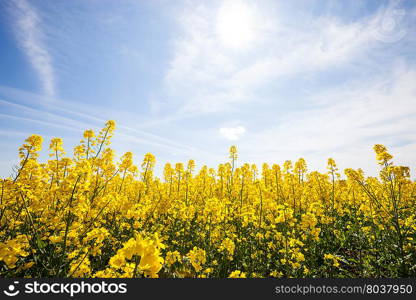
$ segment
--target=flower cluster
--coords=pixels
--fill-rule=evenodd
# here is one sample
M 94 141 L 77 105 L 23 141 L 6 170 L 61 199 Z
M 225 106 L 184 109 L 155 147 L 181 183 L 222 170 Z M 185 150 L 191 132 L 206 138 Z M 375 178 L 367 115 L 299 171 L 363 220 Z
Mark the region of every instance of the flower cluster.
M 155 176 L 156 157 L 150 153 L 145 154 L 142 161 L 136 165 L 132 151 L 118 157 L 109 145 L 117 124 L 109 120 L 100 131 L 86 130 L 71 157 L 65 152 L 63 139 L 53 137 L 49 144 L 49 158 L 44 162 L 39 160 L 43 137 L 36 135 L 30 136 L 19 149 L 20 163 L 16 166 L 14 175 L 0 181 L 0 275 L 4 277 L 196 277 L 200 278 L 291 277 L 395 277 L 416 276 L 416 183 L 410 179 L 410 168 L 393 164 L 393 157 L 384 145 L 375 145 L 374 149 L 380 168 L 379 177 L 367 177 L 362 169 L 346 169 L 340 172 L 334 159 L 329 158 L 325 172 L 310 171 L 304 158 L 271 165 L 240 164 L 237 146 L 232 146 L 224 162 L 215 167 L 202 166 L 198 168 L 194 160 L 165 164 L 162 179 Z

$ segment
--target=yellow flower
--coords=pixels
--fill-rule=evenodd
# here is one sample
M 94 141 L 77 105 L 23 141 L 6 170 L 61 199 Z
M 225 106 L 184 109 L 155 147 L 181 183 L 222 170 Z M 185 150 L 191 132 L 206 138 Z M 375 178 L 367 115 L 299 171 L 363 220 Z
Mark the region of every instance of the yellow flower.
M 86 138 L 93 138 L 95 135 L 93 130 L 85 130 L 83 135 L 85 139 Z
M 229 255 L 229 259 L 232 260 L 232 256 L 234 255 L 235 245 L 233 241 L 229 238 L 227 238 L 223 240 L 219 248 L 220 251 L 224 251 Z
M 228 278 L 246 278 L 246 274 L 245 273 L 240 271 L 241 270 L 236 270 L 232 272 L 231 273 Z
M 340 263 L 339 265 L 339 259 L 340 261 L 339 257 L 335 256 L 331 254 L 325 254 L 324 257 L 324 259 L 328 261 L 332 261 L 332 265 L 336 267 L 339 267 Z
M 283 277 L 284 274 L 282 272 L 275 270 L 271 272 L 270 275 L 272 277 L 279 278 Z
M 116 256 L 111 257 L 109 262 L 110 266 L 116 269 L 119 269 L 123 267 L 126 262 L 125 257 L 120 254 L 114 255 Z
M 324 172 L 308 171 L 306 162 L 302 157 L 294 163 L 287 159 L 282 166 L 277 165 L 244 163 L 237 165 L 237 146 L 230 146 L 229 161 L 217 166 L 196 168 L 198 164 L 193 160 L 164 164 L 162 179 L 155 175 L 156 157 L 151 153 L 146 153 L 138 167 L 133 162 L 133 152 L 126 152 L 118 160 L 114 150 L 109 146 L 116 126 L 110 119 L 100 131 L 86 130 L 80 143 L 74 147 L 73 158 L 65 157 L 62 138 L 52 138 L 49 145 L 50 160 L 38 160 L 44 139 L 38 135 L 29 136 L 19 150 L 20 162 L 11 176 L 0 180 L 0 268 L 7 277 L 53 276 L 72 277 L 198 277 L 229 276 L 233 278 L 256 277 L 356 276 L 369 276 L 379 269 L 377 259 L 390 258 L 390 266 L 383 270 L 383 276 L 411 275 L 414 258 L 416 225 L 414 193 L 416 186 L 408 167 L 394 165 L 390 154 L 385 146 L 378 144 L 374 146 L 377 160 L 381 167 L 378 177 L 368 177 L 362 169 L 344 169 L 346 178 L 341 178 L 335 161 L 329 158 Z M 359 268 L 340 269 L 344 257 L 366 262 Z M 313 253 L 323 253 L 320 260 Z M 349 244 L 349 237 L 355 237 L 354 242 Z M 240 270 L 250 270 L 247 274 Z
M 205 250 L 201 249 L 197 248 L 199 247 L 195 247 L 191 250 L 190 250 L 188 254 L 187 254 L 190 260 L 190 261 L 196 272 L 199 272 L 201 269 L 202 271 L 202 265 L 204 265 L 206 261 L 206 254 Z
M 176 261 L 180 262 L 181 258 L 180 253 L 177 251 L 172 251 L 174 252 L 168 251 L 165 258 L 165 263 L 169 266 L 170 266 L 176 262 Z

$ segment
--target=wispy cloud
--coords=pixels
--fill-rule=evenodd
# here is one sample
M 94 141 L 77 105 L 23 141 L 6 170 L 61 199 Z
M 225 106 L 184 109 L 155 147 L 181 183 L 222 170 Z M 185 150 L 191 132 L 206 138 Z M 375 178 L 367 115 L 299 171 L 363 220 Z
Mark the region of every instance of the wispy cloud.
M 56 94 L 55 79 L 55 75 L 52 58 L 47 48 L 45 41 L 45 35 L 42 29 L 42 24 L 40 16 L 34 7 L 26 0 L 15 0 L 13 8 L 13 14 L 15 18 L 15 29 L 14 31 L 19 44 L 30 62 L 32 66 L 37 73 L 42 86 L 43 93 L 48 96 L 52 97 Z
M 6 87 L 0 85 L 0 107 L 1 111 L 6 113 L 0 113 L 0 119 L 4 119 L 13 120 L 27 124 L 36 124 L 46 126 L 50 128 L 58 128 L 63 129 L 72 133 L 76 133 L 80 136 L 85 129 L 93 128 L 97 129 L 104 124 L 107 120 L 101 117 L 97 117 L 96 114 L 80 109 L 81 107 L 61 99 L 56 102 L 51 102 L 42 96 L 12 88 Z M 197 153 L 207 156 L 212 156 L 209 152 L 197 147 L 192 146 L 136 128 L 127 122 L 117 120 L 117 126 L 118 130 L 116 137 L 126 144 L 149 145 L 172 152 L 184 155 L 191 155 Z M 98 111 L 100 108 L 90 105 L 87 110 Z M 105 108 L 101 108 L 104 115 L 109 115 L 105 112 Z M 5 98 L 14 100 L 4 100 Z
M 246 5 L 253 5 L 251 10 L 256 21 L 255 35 L 251 47 L 238 49 L 224 47 L 215 32 L 216 13 L 222 10 L 212 6 L 198 5 L 184 11 L 177 19 L 183 31 L 173 42 L 173 57 L 165 77 L 165 86 L 177 110 L 174 116 L 205 115 L 206 119 L 210 118 L 212 138 L 218 137 L 218 121 L 227 124 L 227 119 L 244 120 L 245 127 L 249 129 L 242 139 L 233 124 L 225 125 L 219 132 L 226 140 L 238 141 L 241 157 L 258 163 L 305 157 L 311 164 L 312 168 L 325 168 L 327 158 L 333 156 L 345 167 L 362 167 L 374 175 L 377 166 L 371 147 L 376 143 L 385 143 L 397 157 L 397 161 L 416 168 L 416 161 L 410 154 L 416 146 L 415 137 L 411 130 L 416 125 L 411 116 L 416 113 L 414 103 L 416 95 L 413 87 L 416 80 L 413 58 L 409 55 L 414 49 L 414 11 L 408 11 L 397 1 L 390 1 L 388 5 L 369 10 L 365 9 L 353 17 L 328 13 L 315 14 L 301 9 L 303 18 L 300 22 L 290 19 L 293 14 L 293 7 L 288 11 L 271 1 L 256 5 L 246 0 Z
M 328 157 L 333 156 L 340 164 L 340 168 L 351 167 L 356 168 L 360 167 L 374 176 L 377 166 L 372 148 L 374 144 L 379 143 L 387 145 L 395 157 L 395 163 L 409 165 L 413 173 L 416 166 L 416 161 L 413 154 L 416 147 L 416 135 L 413 129 L 416 125 L 415 115 L 416 109 L 414 102 L 416 98 L 416 72 L 411 69 L 392 70 L 392 74 L 387 78 L 383 77 L 366 82 L 347 83 L 313 96 L 311 101 L 325 105 L 307 110 L 289 113 L 278 125 L 260 130 L 250 136 L 248 140 L 241 140 L 243 151 L 248 151 L 254 147 L 257 153 L 246 154 L 254 161 L 274 161 L 284 158 L 296 159 L 304 156 L 313 168 L 324 168 Z M 337 99 L 337 101 L 328 101 L 328 99 Z
M 105 6 L 98 10 L 89 0 L 75 5 L 60 1 L 51 1 L 47 5 L 38 1 L 16 0 L 5 6 L 12 8 L 17 41 L 41 80 L 43 95 L 36 95 L 0 86 L 0 122 L 15 131 L 58 134 L 76 141 L 84 128 L 98 129 L 108 119 L 116 119 L 118 131 L 114 138 L 116 151 L 151 151 L 162 161 L 193 159 L 211 164 L 226 159 L 226 150 L 231 142 L 238 146 L 241 161 L 272 162 L 305 157 L 312 168 L 325 167 L 327 157 L 334 156 L 341 167 L 362 167 L 366 170 L 375 170 L 371 146 L 375 143 L 385 143 L 402 163 L 416 168 L 414 154 L 416 135 L 410 130 L 415 127 L 415 59 L 413 54 L 415 46 L 415 7 L 410 12 L 401 1 L 389 1 L 387 6 L 368 5 L 363 2 L 332 5 L 332 1 L 279 2 L 271 0 L 258 2 L 243 0 L 205 2 L 189 0 L 167 10 L 179 26 L 155 28 L 137 13 L 131 13 L 132 6 L 126 6 L 114 16 L 112 8 Z M 156 21 L 165 7 L 158 2 L 154 11 L 139 9 Z M 59 78 L 59 101 L 47 101 L 52 96 L 56 97 Z M 230 3 L 244 6 L 229 10 Z M 132 1 L 140 9 L 141 2 Z
M 370 62 L 377 46 L 402 38 L 406 30 L 400 27 L 398 18 L 402 12 L 391 5 L 359 19 L 346 21 L 335 16 L 312 16 L 296 25 L 284 20 L 278 21 L 283 16 L 267 14 L 266 7 L 252 5 L 251 10 L 256 23 L 251 48 L 229 49 L 221 44 L 221 39 L 215 31 L 216 13 L 222 9 L 199 5 L 184 11 L 177 19 L 183 31 L 173 43 L 174 55 L 166 74 L 165 83 L 171 98 L 177 98 L 175 105 L 184 116 L 181 110 L 196 113 L 229 112 L 236 104 L 258 101 L 260 91 L 267 89 L 280 79 L 284 80 L 307 74 L 313 74 L 336 68 L 352 68 L 351 63 L 366 59 Z M 387 28 L 390 23 L 395 21 L 394 28 Z

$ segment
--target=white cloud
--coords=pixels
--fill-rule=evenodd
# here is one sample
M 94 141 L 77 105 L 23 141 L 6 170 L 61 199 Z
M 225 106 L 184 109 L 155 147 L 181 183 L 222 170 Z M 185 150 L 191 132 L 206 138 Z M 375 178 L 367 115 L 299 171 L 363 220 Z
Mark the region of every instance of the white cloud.
M 413 130 L 416 126 L 416 106 L 414 105 L 416 97 L 416 71 L 409 68 L 402 70 L 393 70 L 388 78 L 381 77 L 371 82 L 348 83 L 325 92 L 313 95 L 313 103 L 325 104 L 313 109 L 288 113 L 278 124 L 272 127 L 260 129 L 256 132 L 252 132 L 250 140 L 244 140 L 240 145 L 240 153 L 256 149 L 255 153 L 248 153 L 249 158 L 258 162 L 266 161 L 281 162 L 278 160 L 293 159 L 304 157 L 313 169 L 324 169 L 327 158 L 332 157 L 339 163 L 341 169 L 349 167 L 357 168 L 361 167 L 372 175 L 376 175 L 377 165 L 372 148 L 375 143 L 385 144 L 395 158 L 394 161 L 398 164 L 410 166 L 414 177 L 416 166 L 416 160 L 413 154 L 416 148 L 416 135 Z
M 60 99 L 60 101 L 52 102 L 48 101 L 46 97 L 12 88 L 0 85 L 0 119 L 14 120 L 26 125 L 41 125 L 47 128 L 59 128 L 74 133 L 80 136 L 85 129 L 94 128 L 100 128 L 107 121 L 106 116 L 111 115 L 105 107 L 90 105 L 86 107 Z M 199 148 L 194 145 L 190 145 L 149 132 L 137 128 L 135 123 L 130 123 L 124 119 L 117 119 L 117 131 L 114 137 L 125 143 L 133 144 L 146 147 L 149 145 L 153 146 L 157 149 L 162 149 L 188 155 L 192 155 L 199 153 L 206 156 L 210 156 L 210 152 Z
M 55 78 L 54 69 L 51 56 L 48 51 L 44 41 L 45 37 L 42 28 L 41 21 L 39 15 L 34 8 L 25 0 L 16 0 L 15 5 L 14 14 L 16 18 L 16 24 L 15 33 L 19 44 L 33 67 L 38 74 L 44 94 L 51 97 L 55 95 Z
M 239 140 L 241 137 L 246 131 L 247 130 L 243 127 L 241 126 L 238 126 L 234 127 L 226 127 L 220 128 L 220 130 L 219 131 L 222 136 L 227 139 L 233 141 Z
M 351 67 L 348 63 L 355 62 L 369 53 L 369 49 L 383 42 L 373 34 L 380 26 L 380 20 L 384 15 L 383 9 L 370 16 L 362 18 L 354 22 L 346 22 L 334 17 L 322 17 L 312 18 L 296 26 L 279 20 L 279 15 L 270 16 L 267 11 L 267 5 L 263 7 L 259 5 L 253 6 L 252 14 L 255 21 L 254 35 L 249 48 L 229 49 L 221 44 L 221 37 L 216 32 L 216 8 L 199 5 L 184 12 L 179 19 L 183 32 L 174 42 L 174 55 L 164 79 L 171 100 L 179 102 L 173 105 L 191 113 L 209 113 L 229 110 L 239 103 L 256 101 L 259 89 L 269 86 L 281 78 L 323 71 L 339 66 Z
M 326 159 L 333 156 L 341 167 L 362 168 L 375 176 L 377 168 L 372 147 L 376 143 L 383 143 L 390 149 L 398 164 L 410 165 L 414 173 L 416 161 L 412 154 L 416 148 L 416 137 L 411 130 L 416 124 L 412 116 L 416 114 L 414 102 L 416 98 L 415 86 L 416 74 L 407 54 L 413 49 L 410 43 L 415 41 L 411 33 L 413 16 L 406 10 L 409 21 L 399 19 L 401 11 L 395 6 L 381 7 L 372 14 L 348 20 L 325 14 L 318 17 L 304 12 L 302 22 L 293 22 L 282 12 L 262 7 L 259 3 L 255 14 L 257 27 L 252 47 L 233 50 L 224 47 L 215 33 L 215 9 L 200 5 L 197 9 L 189 9 L 179 18 L 184 32 L 174 43 L 174 55 L 165 78 L 169 99 L 178 99 L 174 106 L 180 107 L 178 116 L 209 114 L 216 119 L 214 124 L 223 117 L 245 120 L 250 129 L 250 136 L 239 141 L 240 157 L 256 163 L 268 162 L 281 162 L 287 159 L 306 158 L 312 169 L 325 169 Z M 238 139 L 231 126 L 224 126 L 219 133 L 229 140 Z M 392 27 L 390 23 L 392 15 L 396 18 Z

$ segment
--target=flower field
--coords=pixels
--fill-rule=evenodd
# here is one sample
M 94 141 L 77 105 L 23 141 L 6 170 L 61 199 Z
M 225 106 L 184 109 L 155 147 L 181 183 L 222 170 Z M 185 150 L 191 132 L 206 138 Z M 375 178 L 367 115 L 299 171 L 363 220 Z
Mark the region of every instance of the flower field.
M 206 278 L 217 277 L 416 277 L 416 183 L 410 179 L 409 167 L 393 165 L 391 156 L 383 145 L 374 145 L 376 162 L 380 165 L 380 177 L 366 177 L 362 170 L 345 169 L 341 173 L 333 159 L 328 159 L 327 173 L 308 171 L 304 158 L 294 162 L 286 161 L 282 164 L 256 166 L 238 162 L 236 147 L 231 146 L 228 161 L 214 168 L 203 166 L 197 170 L 193 159 L 186 163 L 166 164 L 162 179 L 154 177 L 155 157 L 148 152 L 138 167 L 134 165 L 132 153 L 126 152 L 118 162 L 109 144 L 115 128 L 115 121 L 108 121 L 100 132 L 85 131 L 80 145 L 75 147 L 73 155 L 66 155 L 61 138 L 54 138 L 49 143 L 50 159 L 46 162 L 37 161 L 43 140 L 38 134 L 30 136 L 19 150 L 20 162 L 12 176 L 1 180 L 0 227 L 0 277 L 193 277 Z

